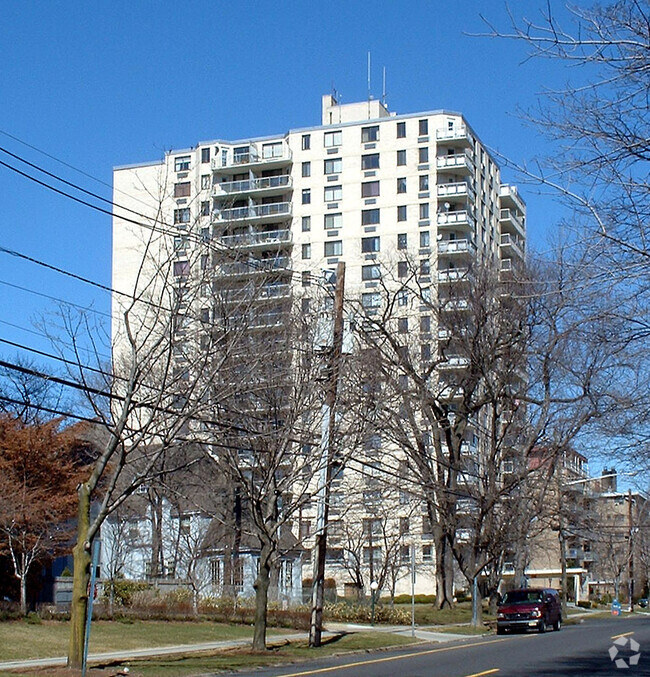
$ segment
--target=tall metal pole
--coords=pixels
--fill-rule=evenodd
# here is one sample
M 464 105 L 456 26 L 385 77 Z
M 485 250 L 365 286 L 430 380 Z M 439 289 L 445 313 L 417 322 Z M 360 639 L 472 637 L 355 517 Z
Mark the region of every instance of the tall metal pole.
M 321 645 L 324 595 L 324 581 L 331 478 L 332 480 L 332 450 L 335 427 L 335 411 L 343 341 L 343 310 L 345 271 L 345 262 L 339 262 L 336 271 L 336 282 L 334 302 L 334 320 L 332 345 L 329 358 L 330 378 L 323 408 L 323 418 L 321 440 L 321 482 L 318 493 L 318 506 L 317 529 L 315 540 L 315 549 L 311 616 L 309 642 L 309 647 L 317 647 Z
M 628 489 L 628 570 L 628 585 L 629 607 L 629 611 L 631 614 L 634 610 L 634 601 L 633 603 L 634 588 L 633 539 L 632 500 L 631 489 Z
M 416 580 L 415 557 L 415 545 L 416 544 L 412 543 L 410 548 L 411 572 L 411 635 L 414 639 L 415 635 L 415 584 Z

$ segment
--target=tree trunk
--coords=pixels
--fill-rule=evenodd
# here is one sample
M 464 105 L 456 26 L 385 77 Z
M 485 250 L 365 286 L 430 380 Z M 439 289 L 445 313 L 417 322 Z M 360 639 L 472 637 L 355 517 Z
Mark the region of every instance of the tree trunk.
M 436 536 L 435 546 L 436 548 L 436 602 L 438 609 L 453 608 L 453 567 L 452 554 L 447 540 L 444 535 L 440 535 L 440 537 Z
M 271 566 L 270 562 L 271 550 L 270 544 L 264 544 L 261 549 L 259 563 L 259 572 L 255 581 L 254 586 L 256 594 L 256 601 L 254 635 L 252 646 L 253 650 L 263 651 L 266 650 L 267 614 L 268 604 L 268 592 L 270 581 L 270 572 Z
M 78 669 L 82 668 L 86 621 L 88 606 L 88 589 L 90 578 L 91 555 L 88 538 L 90 523 L 90 498 L 87 484 L 79 484 L 78 491 L 77 540 L 73 550 L 73 587 L 71 605 L 70 633 L 67 663 L 69 668 Z
M 21 614 L 26 617 L 27 613 L 27 579 L 26 572 L 24 568 L 24 554 L 23 557 L 23 569 L 22 573 L 19 577 L 20 583 L 20 604 Z

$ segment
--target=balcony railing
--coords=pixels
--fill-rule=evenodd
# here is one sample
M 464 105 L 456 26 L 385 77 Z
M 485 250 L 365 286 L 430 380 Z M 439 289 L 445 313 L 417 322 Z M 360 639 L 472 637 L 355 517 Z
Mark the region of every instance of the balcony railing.
M 213 170 L 218 170 L 233 166 L 237 167 L 242 165 L 270 163 L 280 161 L 289 161 L 291 158 L 291 152 L 286 144 L 277 142 L 277 144 L 263 144 L 261 152 L 255 144 L 250 144 L 247 146 L 232 150 L 228 149 L 225 153 L 221 153 L 212 159 L 211 165 Z
M 436 159 L 436 165 L 438 170 L 465 168 L 470 167 L 473 163 L 471 153 L 465 152 L 464 153 L 449 155 L 438 156 Z
M 218 239 L 222 244 L 230 246 L 240 246 L 285 244 L 291 242 L 292 236 L 291 230 L 286 229 L 278 230 L 252 232 L 230 235 L 221 235 Z
M 468 268 L 452 268 L 454 269 L 438 270 L 438 283 L 448 283 L 461 280 L 465 278 L 468 272 Z
M 286 256 L 281 256 L 270 259 L 252 259 L 248 261 L 241 261 L 229 263 L 224 263 L 219 266 L 220 273 L 224 275 L 241 275 L 289 269 L 291 264 L 291 258 Z
M 475 253 L 476 248 L 472 240 L 465 239 L 460 239 L 456 240 L 442 240 L 438 242 L 438 254 L 446 254 Z
M 450 129 L 440 129 L 436 130 L 436 139 L 439 141 L 456 140 L 467 139 L 467 129 L 464 125 L 460 125 L 454 127 Z
M 520 232 L 522 236 L 525 235 L 525 227 L 522 219 L 516 211 L 511 209 L 501 209 L 499 213 L 499 218 L 501 222 L 509 222 Z
M 508 202 L 522 213 L 525 213 L 525 204 L 523 200 L 519 195 L 516 186 L 504 184 L 500 186 L 499 194 L 502 204 L 506 203 L 509 207 Z
M 253 178 L 253 179 L 219 183 L 214 185 L 213 190 L 213 196 L 225 195 L 263 190 L 288 187 L 293 183 L 290 175 L 281 175 L 279 176 Z
M 437 184 L 437 195 L 441 198 L 445 197 L 464 196 L 472 195 L 473 191 L 469 183 L 465 181 L 459 182 Z
M 273 216 L 291 215 L 291 202 L 279 202 L 277 203 L 259 204 L 220 210 L 218 209 L 213 212 L 213 218 L 217 221 L 234 221 L 252 219 L 258 219 Z
M 447 211 L 439 212 L 437 215 L 437 224 L 442 227 L 447 226 L 453 226 L 470 225 L 470 221 L 474 218 L 470 209 L 463 209 L 465 210 Z
M 500 240 L 500 244 L 501 248 L 513 250 L 517 254 L 521 257 L 524 257 L 524 252 L 522 242 L 517 238 L 508 233 L 503 233 L 505 234 L 501 234 Z
M 440 363 L 438 366 L 439 369 L 463 369 L 469 367 L 469 358 L 462 356 L 448 356 L 445 361 Z

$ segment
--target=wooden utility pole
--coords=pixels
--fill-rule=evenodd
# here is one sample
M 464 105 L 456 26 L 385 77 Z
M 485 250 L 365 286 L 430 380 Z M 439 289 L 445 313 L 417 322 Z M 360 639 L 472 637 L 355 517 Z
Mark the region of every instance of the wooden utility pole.
M 323 410 L 321 440 L 321 476 L 318 493 L 318 513 L 314 552 L 314 566 L 311 621 L 310 626 L 309 647 L 317 647 L 321 645 L 324 595 L 324 581 L 330 494 L 330 486 L 332 478 L 332 451 L 335 426 L 335 411 L 343 342 L 343 310 L 345 271 L 345 262 L 339 262 L 336 271 L 336 282 L 334 302 L 334 316 L 332 344 L 328 358 L 329 380 Z

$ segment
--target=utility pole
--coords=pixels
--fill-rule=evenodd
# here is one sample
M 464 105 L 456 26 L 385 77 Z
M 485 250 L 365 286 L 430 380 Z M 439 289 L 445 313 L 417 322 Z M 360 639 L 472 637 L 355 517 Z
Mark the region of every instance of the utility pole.
M 631 614 L 634 610 L 634 604 L 633 600 L 634 590 L 634 568 L 633 559 L 634 555 L 633 550 L 633 530 L 632 507 L 633 500 L 632 497 L 631 489 L 628 488 L 628 567 L 628 586 L 629 608 Z
M 324 595 L 324 581 L 331 478 L 332 480 L 332 451 L 335 426 L 335 411 L 343 342 L 343 310 L 345 271 L 345 262 L 338 262 L 336 272 L 336 282 L 334 302 L 334 316 L 332 345 L 329 356 L 329 381 L 323 409 L 321 440 L 321 478 L 318 494 L 318 506 L 317 529 L 315 540 L 315 546 L 311 620 L 310 624 L 309 647 L 317 647 L 321 645 Z

